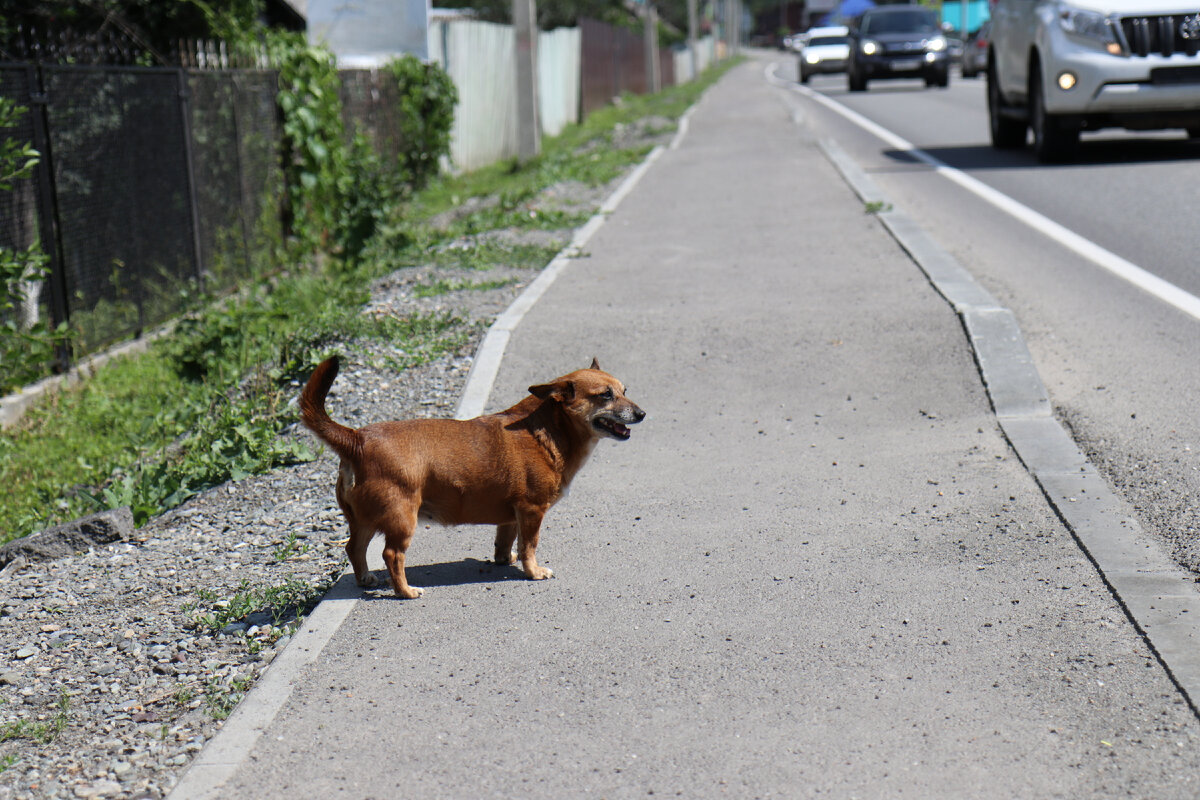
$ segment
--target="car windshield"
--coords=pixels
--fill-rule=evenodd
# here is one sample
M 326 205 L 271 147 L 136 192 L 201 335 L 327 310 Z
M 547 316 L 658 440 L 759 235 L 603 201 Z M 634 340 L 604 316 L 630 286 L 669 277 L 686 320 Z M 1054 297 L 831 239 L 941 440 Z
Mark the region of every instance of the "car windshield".
M 915 33 L 934 32 L 938 30 L 937 19 L 933 12 L 923 9 L 914 9 L 876 14 L 868 14 L 862 21 L 861 30 L 863 34 L 900 33 Z
M 827 45 L 842 45 L 847 44 L 848 40 L 846 36 L 825 36 L 823 37 L 816 37 L 808 41 L 808 47 Z

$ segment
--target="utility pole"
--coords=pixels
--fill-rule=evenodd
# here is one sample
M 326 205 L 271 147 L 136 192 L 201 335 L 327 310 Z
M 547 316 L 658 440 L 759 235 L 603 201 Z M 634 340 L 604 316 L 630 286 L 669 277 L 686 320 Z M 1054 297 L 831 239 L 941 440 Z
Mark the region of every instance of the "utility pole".
M 742 34 L 741 27 L 742 8 L 740 0 L 731 0 L 731 5 L 733 14 L 732 23 L 733 36 L 732 41 L 733 53 L 736 55 L 740 48 L 740 42 Z
M 699 59 L 697 51 L 698 27 L 698 19 L 697 0 L 687 0 L 688 24 L 688 46 L 690 55 L 692 78 L 698 77 L 699 69 Z
M 515 32 L 515 46 L 517 106 L 518 160 L 523 163 L 537 156 L 540 152 L 540 125 L 538 117 L 538 93 L 537 42 L 538 36 L 536 8 L 536 0 L 513 0 L 513 20 Z
M 657 26 L 657 9 L 652 3 L 646 3 L 643 7 L 647 92 L 655 93 L 661 90 L 661 81 Z
M 736 55 L 738 48 L 739 26 L 738 22 L 739 8 L 738 0 L 724 0 L 725 28 L 725 34 L 727 43 L 728 53 L 730 57 Z

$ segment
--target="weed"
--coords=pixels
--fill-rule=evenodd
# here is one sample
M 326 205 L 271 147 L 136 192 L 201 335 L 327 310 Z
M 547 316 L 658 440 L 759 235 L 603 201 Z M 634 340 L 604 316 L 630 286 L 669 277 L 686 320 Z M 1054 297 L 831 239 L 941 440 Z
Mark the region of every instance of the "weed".
M 70 701 L 68 693 L 64 690 L 61 694 L 56 704 L 57 712 L 51 720 L 40 722 L 22 719 L 16 720 L 0 726 L 0 742 L 21 739 L 30 740 L 38 744 L 44 745 L 53 742 L 67 726 Z
M 865 213 L 870 214 L 877 214 L 889 212 L 893 210 L 892 204 L 882 201 L 870 201 L 865 204 Z
M 217 633 L 231 623 L 243 620 L 250 615 L 265 611 L 270 613 L 274 627 L 284 628 L 284 623 L 291 620 L 298 623 L 333 582 L 318 586 L 293 578 L 279 585 L 271 587 L 256 587 L 244 580 L 235 594 L 228 599 L 212 603 L 208 612 L 193 608 L 191 612 L 193 624 Z
M 253 683 L 253 678 L 246 676 L 239 676 L 231 679 L 227 685 L 216 679 L 211 680 L 206 687 L 205 700 L 206 707 L 210 717 L 218 721 L 227 719 Z
M 274 560 L 278 563 L 285 561 L 289 558 L 306 553 L 310 548 L 309 543 L 301 543 L 297 535 L 294 531 L 289 533 L 287 537 L 284 541 L 273 553 Z
M 516 278 L 474 282 L 441 280 L 426 284 L 419 284 L 414 289 L 414 296 L 422 299 L 459 291 L 479 291 L 490 290 L 510 286 L 518 282 Z
M 420 260 L 441 266 L 475 270 L 487 270 L 499 266 L 521 269 L 541 269 L 554 258 L 561 249 L 561 245 L 557 243 L 547 245 L 531 244 L 517 244 L 509 245 L 492 241 L 480 241 L 469 244 L 456 244 L 439 248 L 428 254 L 422 254 Z

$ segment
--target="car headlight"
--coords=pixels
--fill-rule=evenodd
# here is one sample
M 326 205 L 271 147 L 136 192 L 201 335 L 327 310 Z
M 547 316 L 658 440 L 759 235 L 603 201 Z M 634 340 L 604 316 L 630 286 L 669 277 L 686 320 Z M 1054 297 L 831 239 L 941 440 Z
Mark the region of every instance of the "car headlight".
M 880 49 L 878 43 L 872 40 L 867 39 L 862 41 L 860 47 L 862 53 L 869 56 L 878 53 Z
M 1122 47 L 1117 39 L 1112 21 L 1105 15 L 1094 11 L 1077 8 L 1061 2 L 1057 7 L 1056 14 L 1059 24 L 1065 32 L 1074 37 L 1113 55 L 1123 55 Z
M 941 36 L 936 36 L 927 40 L 925 44 L 927 50 L 933 52 L 944 51 L 947 47 L 947 40 Z
M 806 53 L 804 57 L 805 61 L 810 64 L 817 64 L 820 60 L 819 56 L 815 53 Z

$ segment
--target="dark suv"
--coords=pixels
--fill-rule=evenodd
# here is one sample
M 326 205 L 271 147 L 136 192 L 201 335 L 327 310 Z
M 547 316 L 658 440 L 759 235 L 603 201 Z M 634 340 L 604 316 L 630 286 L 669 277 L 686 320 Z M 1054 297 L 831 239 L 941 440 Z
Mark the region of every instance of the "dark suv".
M 938 13 L 933 9 L 916 5 L 887 5 L 868 9 L 850 29 L 850 55 L 847 68 L 850 91 L 865 91 L 870 79 L 923 78 L 927 86 L 947 86 L 949 82 L 949 64 L 948 43 L 940 28 Z

